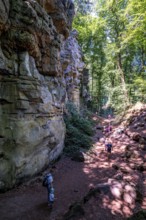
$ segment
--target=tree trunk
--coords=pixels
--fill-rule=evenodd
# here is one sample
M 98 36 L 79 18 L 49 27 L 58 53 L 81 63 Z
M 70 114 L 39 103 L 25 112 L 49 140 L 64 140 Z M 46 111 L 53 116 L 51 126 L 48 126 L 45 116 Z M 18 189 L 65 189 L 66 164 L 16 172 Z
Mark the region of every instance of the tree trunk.
M 125 97 L 126 104 L 129 104 L 129 98 L 126 86 L 124 73 L 122 68 L 121 55 L 122 54 L 118 53 L 117 62 L 117 64 L 120 76 L 121 83 L 122 87 Z

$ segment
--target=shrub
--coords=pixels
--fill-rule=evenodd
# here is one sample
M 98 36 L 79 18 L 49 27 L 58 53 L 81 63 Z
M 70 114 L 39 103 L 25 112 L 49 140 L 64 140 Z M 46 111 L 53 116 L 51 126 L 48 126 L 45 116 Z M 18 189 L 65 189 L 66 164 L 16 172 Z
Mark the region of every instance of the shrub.
M 87 119 L 85 115 L 83 116 L 79 113 L 74 105 L 75 104 L 69 103 L 66 106 L 67 111 L 64 117 L 64 118 L 66 125 L 66 130 L 65 145 L 64 152 L 68 154 L 70 154 L 77 151 L 81 148 L 88 149 L 92 146 L 92 144 L 93 128 L 92 130 L 93 125 L 91 120 Z

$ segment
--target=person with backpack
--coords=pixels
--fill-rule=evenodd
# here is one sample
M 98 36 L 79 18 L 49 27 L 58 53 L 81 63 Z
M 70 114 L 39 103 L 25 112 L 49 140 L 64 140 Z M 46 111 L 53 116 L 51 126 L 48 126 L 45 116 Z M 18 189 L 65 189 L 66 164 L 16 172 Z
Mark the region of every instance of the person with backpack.
M 106 150 L 108 154 L 108 158 L 109 158 L 112 150 L 112 144 L 110 140 L 107 140 L 105 144 L 105 150 Z
M 52 208 L 54 201 L 54 194 L 53 181 L 53 177 L 51 173 L 47 173 L 49 174 L 46 174 L 43 180 L 43 186 L 47 188 L 48 194 L 48 205 L 52 210 Z

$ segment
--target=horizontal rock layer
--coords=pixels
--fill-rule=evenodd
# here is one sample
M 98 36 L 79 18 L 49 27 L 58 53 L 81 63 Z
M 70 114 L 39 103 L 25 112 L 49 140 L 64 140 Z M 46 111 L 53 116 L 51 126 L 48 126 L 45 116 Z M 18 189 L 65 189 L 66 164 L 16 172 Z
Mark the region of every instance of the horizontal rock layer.
M 79 107 L 80 85 L 79 79 L 84 65 L 82 61 L 81 51 L 76 40 L 76 32 L 73 32 L 69 37 L 69 33 L 74 13 L 74 6 L 71 0 L 45 0 L 41 1 L 29 0 L 7 0 L 5 1 L 0 1 L 0 91 L 0 183 L 0 191 L 5 190 L 10 188 L 27 178 L 32 176 L 39 172 L 49 164 L 49 162 L 57 158 L 62 151 L 64 145 L 65 129 L 63 114 L 64 105 L 67 100 L 74 101 Z

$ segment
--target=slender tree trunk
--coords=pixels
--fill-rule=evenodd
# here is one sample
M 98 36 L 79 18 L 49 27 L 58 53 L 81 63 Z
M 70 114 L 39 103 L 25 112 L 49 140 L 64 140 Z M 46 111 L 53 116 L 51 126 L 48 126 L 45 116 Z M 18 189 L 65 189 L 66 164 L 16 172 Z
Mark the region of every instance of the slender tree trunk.
M 100 113 L 101 109 L 101 74 L 98 78 L 98 93 L 97 91 L 98 95 L 98 110 Z
M 141 62 L 142 66 L 141 70 L 143 73 L 145 66 L 145 53 L 143 45 L 141 48 Z
M 93 98 L 93 94 L 94 84 L 94 80 L 93 71 L 93 67 L 91 71 L 93 72 L 91 72 L 92 82 L 92 92 L 91 93 Z
M 117 62 L 117 64 L 120 76 L 121 83 L 123 91 L 125 96 L 125 100 L 128 105 L 129 103 L 129 98 L 126 86 L 124 73 L 122 68 L 121 55 L 122 54 L 118 53 Z

